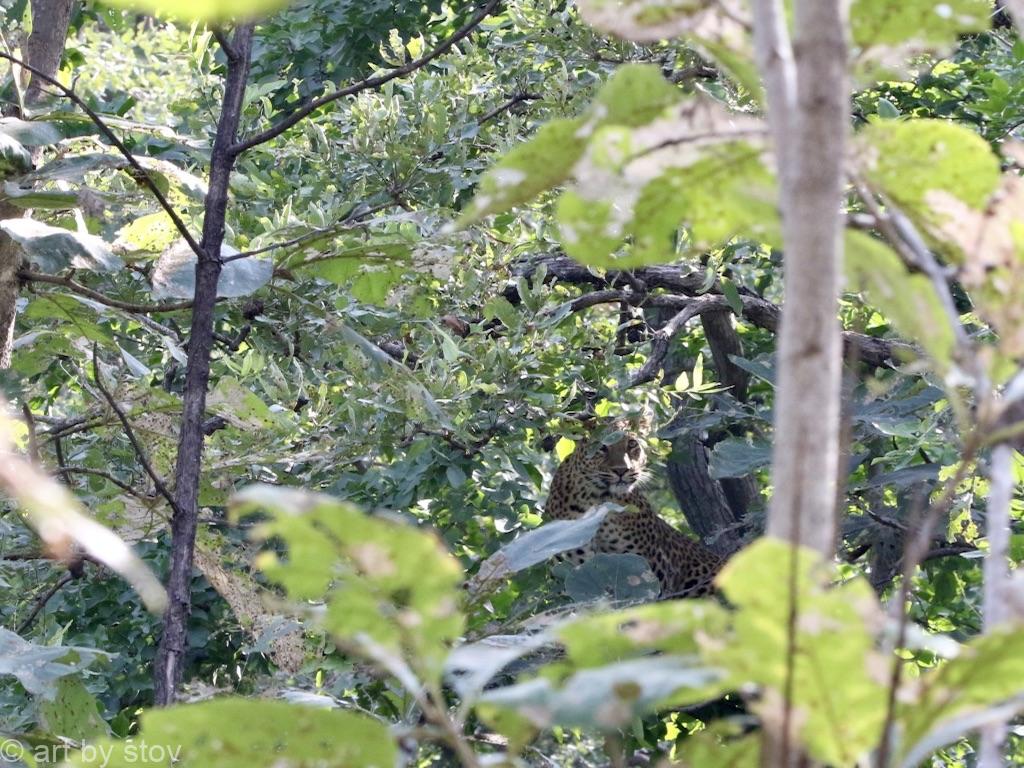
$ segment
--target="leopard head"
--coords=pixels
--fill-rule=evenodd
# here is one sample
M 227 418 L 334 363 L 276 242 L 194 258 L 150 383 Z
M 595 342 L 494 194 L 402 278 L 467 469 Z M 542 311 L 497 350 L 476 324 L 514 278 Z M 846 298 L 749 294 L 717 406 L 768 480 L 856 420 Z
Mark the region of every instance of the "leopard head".
M 646 478 L 647 453 L 640 437 L 632 432 L 619 430 L 601 439 L 596 437 L 576 447 L 574 464 L 576 472 L 589 487 L 590 495 L 602 498 L 622 498 L 637 488 Z

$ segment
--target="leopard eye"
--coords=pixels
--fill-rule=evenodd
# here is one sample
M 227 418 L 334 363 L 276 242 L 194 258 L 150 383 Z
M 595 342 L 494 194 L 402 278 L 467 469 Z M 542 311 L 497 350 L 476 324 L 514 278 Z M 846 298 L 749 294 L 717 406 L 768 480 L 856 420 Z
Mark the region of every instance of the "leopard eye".
M 630 438 L 627 444 L 627 449 L 631 452 L 637 452 L 640 448 L 640 444 L 635 438 Z

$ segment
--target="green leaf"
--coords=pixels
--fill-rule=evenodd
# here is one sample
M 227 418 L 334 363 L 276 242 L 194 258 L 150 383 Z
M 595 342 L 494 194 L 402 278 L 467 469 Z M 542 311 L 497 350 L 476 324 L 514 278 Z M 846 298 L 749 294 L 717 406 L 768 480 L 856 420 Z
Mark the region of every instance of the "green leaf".
M 474 200 L 460 218 L 458 224 L 463 227 L 485 216 L 527 201 L 566 180 L 581 157 L 595 131 L 604 126 L 630 127 L 645 125 L 681 99 L 677 89 L 668 83 L 654 65 L 636 64 L 620 67 L 604 85 L 585 114 L 579 118 L 550 121 L 541 128 L 535 137 L 511 151 L 484 176 Z
M 883 242 L 863 232 L 847 230 L 846 235 L 846 276 L 849 289 L 864 292 L 869 303 L 885 314 L 902 334 L 912 341 L 921 344 L 933 361 L 939 371 L 949 370 L 956 342 L 953 330 L 932 283 L 923 275 L 909 273 L 897 255 Z
M 190 299 L 194 297 L 196 256 L 186 242 L 180 240 L 163 252 L 159 258 L 152 276 L 152 295 L 158 299 Z M 227 262 L 223 266 L 217 284 L 217 297 L 235 298 L 248 295 L 258 290 L 273 277 L 273 263 L 269 260 L 252 257 Z M 222 256 L 231 256 L 239 252 L 225 244 L 221 249 Z
M 68 761 L 73 766 L 107 768 L 127 768 L 131 766 L 217 766 L 221 768 L 392 768 L 398 758 L 395 742 L 385 724 L 361 713 L 300 706 L 278 701 L 226 697 L 206 702 L 149 710 L 142 717 L 140 738 L 124 741 L 108 739 L 94 743 Z
M 540 128 L 533 138 L 512 150 L 485 174 L 471 203 L 459 218 L 457 226 L 464 227 L 490 214 L 499 212 L 532 199 L 542 192 L 564 181 L 586 146 L 582 131 L 585 125 L 581 119 L 562 119 L 550 121 Z
M 943 223 L 947 217 L 935 208 L 933 202 L 936 195 L 949 195 L 973 209 L 981 210 L 1000 183 L 1000 163 L 986 141 L 969 129 L 944 120 L 917 119 L 908 121 L 887 120 L 868 125 L 857 136 L 858 154 L 861 164 L 861 171 L 870 186 L 884 193 L 929 233 Z
M 900 757 L 919 752 L 918 743 L 928 741 L 930 751 L 964 736 L 970 727 L 969 717 L 1015 698 L 1015 710 L 1024 709 L 1024 701 L 1020 698 L 1024 692 L 1024 626 L 1001 627 L 966 644 L 957 656 L 905 687 L 907 701 L 899 706 L 897 720 L 901 734 Z M 942 740 L 934 740 L 935 733 L 942 733 Z
M 232 498 L 231 515 L 234 520 L 258 511 L 269 518 L 253 528 L 253 537 L 261 541 L 280 540 L 288 551 L 284 560 L 268 550 L 257 563 L 270 580 L 283 586 L 293 601 L 325 599 L 324 627 L 340 642 L 379 661 L 386 657 L 394 665 L 393 656 L 404 657 L 411 667 L 427 678 L 439 678 L 445 655 L 463 629 L 463 617 L 457 608 L 463 570 L 434 534 L 390 519 L 370 517 L 352 505 L 323 495 L 267 486 L 251 486 Z
M 739 437 L 729 437 L 717 443 L 712 450 L 709 462 L 709 471 L 712 477 L 716 479 L 739 477 L 743 477 L 769 464 L 771 460 L 771 445 L 764 441 L 755 441 L 749 444 L 746 439 Z
M 140 10 L 181 19 L 213 23 L 226 21 L 236 17 L 253 18 L 266 16 L 288 4 L 288 0 L 111 0 L 111 5 L 132 10 Z
M 115 244 L 133 252 L 152 252 L 159 253 L 170 247 L 179 237 L 178 231 L 166 212 L 162 211 L 155 213 L 149 214 L 136 218 L 121 228 L 118 232 L 118 237 Z
M 611 503 L 605 503 L 588 512 L 582 517 L 570 520 L 557 520 L 520 534 L 515 540 L 503 547 L 483 562 L 473 580 L 474 585 L 505 577 L 540 563 L 562 552 L 581 547 L 590 542 L 608 514 L 613 514 L 621 508 Z
M 718 692 L 717 682 L 722 676 L 721 671 L 703 666 L 688 658 L 667 655 L 658 657 L 634 659 L 582 670 L 573 674 L 559 686 L 544 677 L 487 692 L 479 700 L 477 710 L 483 720 L 514 738 L 541 731 L 554 725 L 596 727 L 607 730 L 622 728 L 638 716 L 662 706 L 679 705 L 701 701 Z
M 122 262 L 110 250 L 106 243 L 99 237 L 47 225 L 31 219 L 18 218 L 0 220 L 0 229 L 16 242 L 26 259 L 33 265 L 48 273 L 55 273 L 67 268 L 98 270 L 113 270 L 121 268 Z
M 619 554 L 597 553 L 586 560 L 583 564 L 572 570 L 565 576 L 565 591 L 576 602 L 588 602 L 601 599 L 618 600 L 653 600 L 661 593 L 661 585 L 647 561 L 643 557 L 633 554 Z
M 875 632 L 883 623 L 882 614 L 870 586 L 861 577 L 832 587 L 836 577 L 831 563 L 825 563 L 817 553 L 765 537 L 733 557 L 720 574 L 717 582 L 730 603 L 736 606 L 732 636 L 721 649 L 710 647 L 704 652 L 708 662 L 728 668 L 731 680 L 724 684 L 734 689 L 753 682 L 761 688 L 761 697 L 755 708 L 763 719 L 778 726 L 786 690 L 789 694 L 800 739 L 812 757 L 831 765 L 852 765 L 865 758 L 877 742 L 886 711 L 888 663 L 875 649 Z M 794 623 L 791 604 L 798 610 Z M 790 630 L 796 630 L 791 645 Z
M 712 3 L 701 0 L 579 0 L 578 5 L 582 18 L 597 29 L 631 40 L 643 43 L 653 43 L 682 36 L 701 53 L 717 62 L 752 94 L 758 94 L 760 89 L 757 69 L 753 61 L 752 43 L 748 30 L 752 26 L 748 7 L 740 0 L 718 0 Z
M 78 674 L 97 660 L 109 656 L 101 651 L 77 646 L 37 645 L 25 640 L 10 630 L 0 628 L 0 676 L 14 676 L 29 693 L 53 701 L 60 691 L 59 681 L 68 676 Z
M 219 379 L 208 399 L 208 405 L 213 412 L 221 416 L 234 426 L 251 433 L 263 430 L 278 430 L 287 429 L 290 425 L 289 421 L 283 413 L 274 413 L 255 393 L 251 391 L 236 378 L 225 376 Z
M 97 314 L 107 311 L 106 307 L 83 297 L 53 292 L 37 295 L 29 304 L 24 315 L 26 319 L 39 320 L 58 319 L 62 333 L 82 337 L 105 346 L 114 346 L 113 340 L 104 329 L 96 323 Z
M 67 136 L 60 123 L 39 120 L 27 121 L 11 117 L 7 118 L 0 118 L 0 135 L 4 135 L 26 147 L 36 147 L 56 144 Z
M 701 648 L 701 638 L 715 638 L 725 636 L 730 616 L 724 608 L 712 600 L 688 600 L 677 600 L 582 616 L 564 624 L 557 629 L 556 635 L 565 646 L 568 658 L 576 667 L 597 667 L 611 662 L 648 655 L 655 652 L 689 655 L 697 654 Z
M 57 681 L 57 694 L 52 700 L 40 702 L 39 714 L 42 725 L 49 733 L 77 741 L 92 740 L 96 735 L 109 733 L 109 728 L 100 714 L 100 706 L 97 700 L 88 690 L 79 676 L 64 676 Z
M 569 255 L 584 263 L 603 267 L 626 268 L 676 260 L 680 255 L 703 252 L 736 236 L 753 237 L 772 244 L 780 242 L 780 226 L 776 210 L 774 177 L 762 164 L 763 149 L 757 141 L 737 140 L 736 136 L 761 136 L 764 126 L 754 118 L 731 115 L 720 105 L 704 99 L 693 99 L 668 115 L 635 130 L 615 125 L 596 130 L 573 173 L 576 184 L 561 196 L 556 212 L 563 246 Z
M 49 190 L 45 191 L 28 188 L 22 188 L 19 184 L 12 182 L 3 182 L 3 200 L 23 209 L 67 210 L 78 206 L 78 196 L 74 193 Z
M 907 59 L 927 53 L 941 53 L 953 47 L 960 35 L 989 29 L 992 6 L 990 0 L 881 0 L 854 0 L 850 7 L 850 27 L 858 68 L 873 77 L 880 77 L 887 72 L 897 72 Z

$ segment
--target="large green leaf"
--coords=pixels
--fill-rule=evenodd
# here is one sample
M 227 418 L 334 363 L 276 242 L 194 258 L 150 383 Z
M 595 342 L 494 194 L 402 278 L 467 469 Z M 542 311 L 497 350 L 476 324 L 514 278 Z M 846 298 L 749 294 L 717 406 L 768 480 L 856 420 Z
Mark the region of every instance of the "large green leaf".
M 25 173 L 32 168 L 31 153 L 20 143 L 6 134 L 0 133 L 0 180 Z
M 223 768 L 393 768 L 397 759 L 397 749 L 386 724 L 360 713 L 301 706 L 279 701 L 223 698 L 215 700 L 148 711 L 142 716 L 140 737 L 127 740 L 105 739 L 89 745 L 68 762 L 72 766 L 108 768 L 127 768 L 131 766 L 217 766 Z
M 428 677 L 438 678 L 448 649 L 461 632 L 464 619 L 457 606 L 463 571 L 432 533 L 389 519 L 368 516 L 352 505 L 327 496 L 266 486 L 251 486 L 232 499 L 233 519 L 259 511 L 269 517 L 252 531 L 257 540 L 279 539 L 288 549 L 284 560 L 267 551 L 257 563 L 272 581 L 282 585 L 294 601 L 325 599 L 324 627 L 341 642 L 388 665 L 404 656 L 411 667 Z
M 964 736 L 971 727 L 971 716 L 1014 699 L 1016 710 L 1024 709 L 1024 630 L 1020 625 L 1001 628 L 966 644 L 956 658 L 905 686 L 907 690 L 897 715 L 902 756 L 919 753 L 918 744 L 928 742 L 928 752 Z M 920 755 L 915 764 L 926 755 Z
M 970 208 L 980 211 L 1001 182 L 999 162 L 985 140 L 967 128 L 942 120 L 917 119 L 909 121 L 886 120 L 870 124 L 857 135 L 856 146 L 861 172 L 871 187 L 883 193 L 928 232 L 936 234 L 937 245 L 942 246 L 942 238 L 936 233 L 948 217 L 935 207 L 935 197 L 950 196 Z
M 548 679 L 540 678 L 487 692 L 481 698 L 476 708 L 484 720 L 517 740 L 555 725 L 598 727 L 607 730 L 622 728 L 639 715 L 659 707 L 699 702 L 719 693 L 717 683 L 723 676 L 722 671 L 704 666 L 692 658 L 665 655 L 656 657 L 633 659 L 575 672 L 560 686 Z
M 758 469 L 767 466 L 771 460 L 771 446 L 765 441 L 757 441 L 749 443 L 744 438 L 730 437 L 716 443 L 711 453 L 709 463 L 709 472 L 712 477 L 717 479 L 739 477 L 743 477 Z
M 33 265 L 48 273 L 55 273 L 67 268 L 103 270 L 120 269 L 122 261 L 112 253 L 106 243 L 100 237 L 51 226 L 26 218 L 0 220 L 0 229 L 16 242 L 27 260 Z
M 253 18 L 267 15 L 287 5 L 289 0 L 111 0 L 111 5 L 129 9 L 145 11 L 187 20 L 216 23 L 226 21 L 235 17 Z
M 725 635 L 729 620 L 728 612 L 712 600 L 675 600 L 579 617 L 558 627 L 555 634 L 565 646 L 569 660 L 578 667 L 596 667 L 615 661 L 644 656 L 655 651 L 689 656 L 698 653 L 701 647 L 701 640 Z
M 910 274 L 897 255 L 883 242 L 863 232 L 846 231 L 846 273 L 848 286 L 851 290 L 864 292 L 870 304 L 882 311 L 902 334 L 925 349 L 939 371 L 946 371 L 950 367 L 956 342 L 953 329 L 932 283 L 923 274 Z
M 639 555 L 627 554 L 597 553 L 586 560 L 583 564 L 567 573 L 565 579 L 565 592 L 576 602 L 587 602 L 601 599 L 642 601 L 656 599 L 661 591 L 661 585 L 647 561 Z
M 755 708 L 768 727 L 780 727 L 781 708 L 788 692 L 799 737 L 812 757 L 831 765 L 851 765 L 864 758 L 876 744 L 885 716 L 886 689 L 884 675 L 887 666 L 875 647 L 875 633 L 883 618 L 869 584 L 862 577 L 831 587 L 836 571 L 816 553 L 766 537 L 733 557 L 719 576 L 718 583 L 729 602 L 737 607 L 731 639 L 720 649 L 708 648 L 704 658 L 729 670 L 733 690 L 754 682 L 762 691 Z
M 749 32 L 751 24 L 749 10 L 741 0 L 718 0 L 712 3 L 705 0 L 580 0 L 578 4 L 583 19 L 600 30 L 637 42 L 650 43 L 680 37 L 717 62 L 752 94 L 759 93 L 759 78 L 753 59 L 753 47 Z
M 10 630 L 0 628 L 0 676 L 14 676 L 29 693 L 40 696 L 47 700 L 54 700 L 60 691 L 59 681 L 68 676 L 78 674 L 97 660 L 109 656 L 102 651 L 75 646 L 37 645 L 25 640 Z
M 473 201 L 460 218 L 459 225 L 466 225 L 487 215 L 527 201 L 566 180 L 586 148 L 590 136 L 601 126 L 638 126 L 650 121 L 681 98 L 679 92 L 667 82 L 656 67 L 649 65 L 630 65 L 619 68 L 602 88 L 586 113 L 578 118 L 551 121 L 544 125 L 532 139 L 514 149 L 494 166 L 484 177 Z
M 55 144 L 67 136 L 61 123 L 42 121 L 27 121 L 11 117 L 6 118 L 0 118 L 0 134 L 8 137 L 27 147 L 35 147 Z
M 100 715 L 100 706 L 95 696 L 90 693 L 79 676 L 66 676 L 58 679 L 56 696 L 52 700 L 40 702 L 39 713 L 41 723 L 49 733 L 78 741 L 89 739 L 101 734 L 109 734 L 110 730 L 106 722 Z
M 37 190 L 30 187 L 26 188 L 15 182 L 8 181 L 3 183 L 3 191 L 2 200 L 23 209 L 36 209 L 67 210 L 78 206 L 78 195 L 74 193 L 55 190 Z
M 989 27 L 992 8 L 991 0 L 880 0 L 854 0 L 850 8 L 850 26 L 857 66 L 866 73 L 878 76 L 887 71 L 898 70 L 906 60 L 924 53 L 940 53 L 952 47 L 961 34 L 983 31 Z

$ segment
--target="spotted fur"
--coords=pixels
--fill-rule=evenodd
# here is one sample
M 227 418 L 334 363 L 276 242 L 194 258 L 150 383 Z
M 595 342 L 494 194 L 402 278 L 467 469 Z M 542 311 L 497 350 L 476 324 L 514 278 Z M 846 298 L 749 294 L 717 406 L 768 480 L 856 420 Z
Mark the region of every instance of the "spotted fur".
M 562 559 L 578 566 L 596 552 L 640 555 L 646 559 L 661 583 L 663 597 L 697 597 L 711 593 L 713 579 L 724 563 L 724 558 L 677 530 L 659 516 L 639 488 L 645 476 L 646 454 L 643 444 L 636 435 L 627 433 L 619 441 L 606 445 L 593 441 L 579 444 L 555 471 L 545 510 L 545 517 L 550 520 L 579 518 L 596 505 L 611 502 L 624 506 L 625 511 L 607 517 L 588 546 L 563 554 Z

